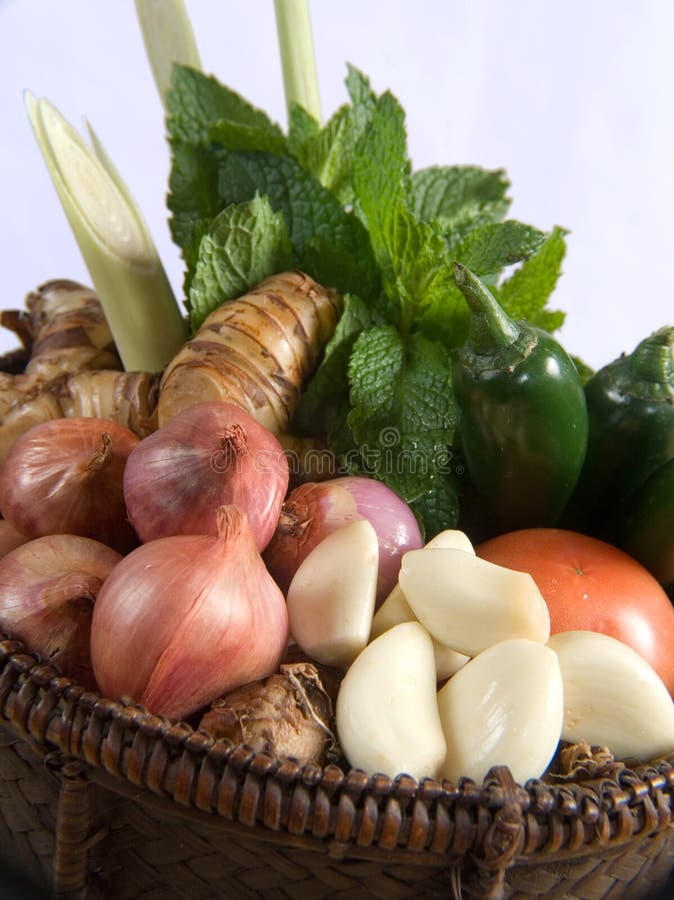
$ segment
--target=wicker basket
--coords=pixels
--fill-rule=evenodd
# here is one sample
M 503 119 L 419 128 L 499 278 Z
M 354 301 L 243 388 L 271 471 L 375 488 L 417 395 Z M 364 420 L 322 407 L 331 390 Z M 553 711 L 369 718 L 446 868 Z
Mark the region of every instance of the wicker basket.
M 674 757 L 634 769 L 601 755 L 578 759 L 574 776 L 555 784 L 533 781 L 517 786 L 507 769 L 494 769 L 481 787 L 468 780 L 458 784 L 370 777 L 332 765 L 301 767 L 227 742 L 89 692 L 38 659 L 16 641 L 0 640 L 0 859 L 18 872 L 36 896 L 110 898 L 293 898 L 297 900 L 330 897 L 492 897 L 649 898 L 665 884 L 674 863 L 673 793 Z

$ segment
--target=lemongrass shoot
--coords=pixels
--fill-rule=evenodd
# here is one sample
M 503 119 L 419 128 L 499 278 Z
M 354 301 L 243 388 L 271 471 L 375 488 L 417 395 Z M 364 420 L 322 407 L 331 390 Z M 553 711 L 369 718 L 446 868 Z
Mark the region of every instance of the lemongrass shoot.
M 162 102 L 166 107 L 166 98 L 171 82 L 173 64 L 176 63 L 201 70 L 200 56 L 189 17 L 183 0 L 136 0 L 136 13 L 149 63 Z
M 318 83 L 310 17 L 307 0 L 274 0 L 287 110 L 289 116 L 293 104 L 301 105 L 316 121 L 321 122 L 321 113 Z
M 151 236 L 137 206 L 99 141 L 95 139 L 93 151 L 80 135 L 47 100 L 35 98 L 27 92 L 26 101 L 29 118 L 52 180 L 102 305 L 122 362 L 127 371 L 160 372 L 178 351 L 187 338 L 187 326 L 171 287 Z

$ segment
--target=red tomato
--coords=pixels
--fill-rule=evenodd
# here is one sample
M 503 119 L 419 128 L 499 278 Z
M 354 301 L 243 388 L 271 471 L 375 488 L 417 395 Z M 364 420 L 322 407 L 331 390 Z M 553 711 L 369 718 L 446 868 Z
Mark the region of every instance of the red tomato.
M 505 567 L 530 573 L 547 603 L 551 620 L 551 633 L 580 629 L 606 633 L 631 646 L 645 658 L 660 676 L 670 692 L 674 696 L 674 608 L 662 587 L 644 567 L 629 555 L 609 544 L 577 532 L 548 528 L 532 528 L 507 533 L 485 541 L 476 548 L 476 555 Z

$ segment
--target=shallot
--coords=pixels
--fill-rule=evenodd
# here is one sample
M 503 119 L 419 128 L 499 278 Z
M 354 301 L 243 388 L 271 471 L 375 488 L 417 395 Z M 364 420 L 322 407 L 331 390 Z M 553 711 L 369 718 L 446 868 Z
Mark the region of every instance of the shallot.
M 142 542 L 179 534 L 217 534 L 218 508 L 223 505 L 235 505 L 245 512 L 258 549 L 265 548 L 274 531 L 289 481 L 289 467 L 284 451 L 276 438 L 250 415 L 235 405 L 219 401 L 198 403 L 184 410 L 139 444 L 130 457 L 124 475 L 124 494 L 129 517 Z
M 49 535 L 27 542 L 6 554 L 0 561 L 0 628 L 16 639 L 23 641 L 29 650 L 39 654 L 45 661 L 57 666 L 64 675 L 71 677 L 87 688 L 95 688 L 90 655 L 90 631 L 93 606 L 102 586 L 122 557 L 116 551 L 92 539 L 73 535 Z
M 116 698 L 129 696 L 153 712 L 175 720 L 185 718 L 234 688 L 274 673 L 285 651 L 288 638 L 288 620 L 285 599 L 267 571 L 258 552 L 245 513 L 231 505 L 218 509 L 217 535 L 177 535 L 151 541 L 138 547 L 122 560 L 104 586 L 95 607 L 91 633 L 92 657 L 96 678 L 104 695 Z
M 0 558 L 4 556 L 12 550 L 30 540 L 6 520 L 2 519 L 0 522 Z
M 32 538 L 53 534 L 74 534 L 95 539 L 123 553 L 138 545 L 138 539 L 127 519 L 122 486 L 123 472 L 130 453 L 139 442 L 139 438 L 129 430 L 115 423 L 91 417 L 74 417 L 57 419 L 35 425 L 15 441 L 4 463 L 0 476 L 0 508 L 4 517 L 21 532 Z
M 379 569 L 377 587 L 377 603 L 383 602 L 397 582 L 402 554 L 408 550 L 421 548 L 423 542 L 419 526 L 411 509 L 396 493 L 383 483 L 373 479 L 357 476 L 346 476 L 317 483 L 305 483 L 292 490 L 283 505 L 278 525 L 265 553 L 265 563 L 285 594 L 295 573 L 308 554 L 329 534 L 341 527 L 355 521 L 365 519 L 371 523 L 377 534 L 379 549 Z

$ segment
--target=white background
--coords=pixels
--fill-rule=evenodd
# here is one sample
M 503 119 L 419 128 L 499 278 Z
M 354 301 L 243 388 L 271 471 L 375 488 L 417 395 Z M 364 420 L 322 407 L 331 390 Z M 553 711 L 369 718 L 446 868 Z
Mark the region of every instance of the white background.
M 566 0 L 561 4 L 538 0 L 313 0 L 311 10 L 324 118 L 347 98 L 343 83 L 347 60 L 368 74 L 377 93 L 390 88 L 406 108 L 411 156 L 415 168 L 436 164 L 468 163 L 507 170 L 511 180 L 512 216 L 547 230 L 557 223 L 570 230 L 564 273 L 551 304 L 568 312 L 561 338 L 568 350 L 597 367 L 634 346 L 640 338 L 663 324 L 673 324 L 671 289 L 674 231 L 674 6 L 671 0 Z M 38 151 L 25 113 L 23 90 L 48 98 L 78 129 L 88 117 L 144 212 L 175 290 L 180 295 L 183 266 L 169 236 L 164 204 L 169 166 L 161 106 L 145 56 L 132 0 L 0 0 L 0 246 L 2 254 L 0 309 L 21 307 L 26 293 L 50 277 L 89 280 Z M 272 0 L 186 0 L 205 69 L 285 125 L 285 108 Z M 0 349 L 16 346 L 14 337 L 0 334 Z

